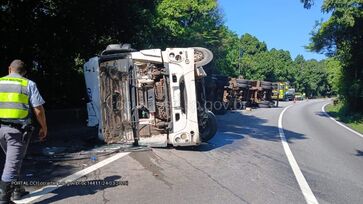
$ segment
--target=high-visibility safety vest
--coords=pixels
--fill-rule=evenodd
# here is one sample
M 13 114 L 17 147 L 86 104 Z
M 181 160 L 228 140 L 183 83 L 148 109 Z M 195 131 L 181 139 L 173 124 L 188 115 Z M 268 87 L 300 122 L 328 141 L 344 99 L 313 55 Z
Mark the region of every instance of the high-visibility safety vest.
M 0 120 L 10 121 L 11 122 L 15 122 L 19 121 L 20 122 L 28 118 L 29 114 L 29 95 L 27 86 L 29 81 L 24 78 L 20 78 L 7 76 L 0 78 Z

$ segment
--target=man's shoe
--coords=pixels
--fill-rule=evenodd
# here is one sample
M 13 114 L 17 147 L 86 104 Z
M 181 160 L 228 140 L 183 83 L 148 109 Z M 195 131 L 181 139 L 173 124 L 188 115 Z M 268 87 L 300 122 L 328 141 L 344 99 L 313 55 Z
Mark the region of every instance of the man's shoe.
M 14 190 L 12 195 L 12 199 L 15 200 L 19 200 L 24 196 L 29 194 L 29 192 L 25 190 L 25 188 L 21 185 L 14 185 Z
M 14 189 L 10 182 L 6 182 L 0 181 L 0 204 L 13 204 L 15 203 L 11 201 L 10 198 Z

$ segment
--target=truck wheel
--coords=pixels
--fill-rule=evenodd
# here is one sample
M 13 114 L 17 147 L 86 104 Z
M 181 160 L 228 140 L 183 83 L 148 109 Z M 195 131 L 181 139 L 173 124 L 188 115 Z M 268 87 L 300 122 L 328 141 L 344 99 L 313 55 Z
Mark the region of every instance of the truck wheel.
M 249 88 L 249 85 L 247 84 L 238 84 L 236 85 L 240 88 Z
M 242 101 L 242 107 L 243 105 L 242 109 L 246 109 L 246 108 L 248 104 L 248 102 L 246 101 Z
M 216 101 L 214 106 L 213 109 L 215 111 L 211 111 L 215 114 L 218 115 L 223 115 L 227 112 L 228 104 L 224 102 Z M 217 105 L 218 103 L 218 107 Z
M 249 84 L 249 80 L 241 79 L 236 79 L 236 82 L 239 84 Z
M 243 108 L 243 104 L 239 101 L 235 100 L 233 103 L 232 111 L 233 110 L 241 110 Z
M 257 105 L 261 108 L 271 108 L 271 106 L 270 105 L 262 104 Z
M 266 86 L 271 86 L 272 84 L 272 82 L 265 81 L 261 81 L 261 85 Z
M 201 133 L 201 138 L 202 142 L 206 142 L 210 140 L 216 134 L 217 130 L 217 123 L 215 115 L 211 112 L 209 111 L 207 112 L 208 118 L 208 119 L 205 129 L 204 127 Z
M 268 105 L 272 102 L 268 101 L 260 101 L 259 105 L 260 104 Z
M 271 102 L 269 101 L 262 101 L 257 105 L 261 108 L 271 108 Z
M 194 59 L 196 67 L 201 67 L 209 63 L 213 58 L 213 53 L 209 50 L 205 48 L 199 47 L 192 47 L 194 50 Z

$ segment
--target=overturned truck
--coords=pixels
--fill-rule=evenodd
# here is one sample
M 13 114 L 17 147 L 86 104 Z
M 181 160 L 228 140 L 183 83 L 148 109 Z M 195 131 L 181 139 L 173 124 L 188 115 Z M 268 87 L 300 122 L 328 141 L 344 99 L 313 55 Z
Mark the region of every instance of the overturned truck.
M 273 106 L 274 104 L 272 97 L 272 82 L 265 81 L 249 80 L 243 79 L 242 77 L 236 78 L 232 78 L 224 76 L 216 75 L 211 75 L 206 78 L 207 86 L 207 97 L 208 103 L 207 107 L 216 114 L 224 114 L 228 110 L 237 110 L 244 109 L 247 107 L 254 107 L 269 108 Z
M 137 51 L 125 45 L 109 45 L 99 56 L 91 58 L 84 66 L 84 72 L 89 100 L 87 105 L 88 113 L 88 126 L 98 126 L 98 138 L 108 143 L 122 143 L 164 147 L 169 144 L 175 146 L 192 146 L 197 145 L 212 138 L 216 132 L 216 119 L 212 112 L 208 111 L 205 105 L 204 77 L 206 76 L 203 66 L 212 60 L 213 54 L 205 48 L 168 48 L 164 51 L 153 49 Z

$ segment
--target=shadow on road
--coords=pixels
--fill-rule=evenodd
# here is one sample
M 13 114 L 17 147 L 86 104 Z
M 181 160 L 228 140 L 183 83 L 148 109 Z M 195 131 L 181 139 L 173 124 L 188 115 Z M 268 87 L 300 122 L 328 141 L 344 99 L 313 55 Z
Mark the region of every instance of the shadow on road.
M 62 178 L 69 175 L 73 173 L 79 169 L 80 168 L 75 165 L 70 163 L 62 162 L 40 161 L 25 160 L 23 163 L 21 174 L 19 180 L 24 181 L 55 181 L 56 178 Z M 30 186 L 28 187 L 35 188 L 39 188 L 39 186 Z
M 58 189 L 51 193 L 55 194 L 57 194 L 53 196 L 44 200 L 35 203 L 40 204 L 46 204 L 51 203 L 65 199 L 71 197 L 76 197 L 83 196 L 92 195 L 100 191 L 102 191 L 108 188 L 113 188 L 118 186 L 116 185 L 71 185 L 67 186 L 64 186 Z M 122 178 L 119 176 L 110 176 L 100 180 L 92 180 L 86 181 L 92 184 L 92 183 L 105 182 L 112 182 L 110 183 L 117 181 Z M 103 202 L 106 203 L 109 201 L 105 196 L 103 193 Z
M 363 151 L 359 150 L 356 150 L 357 154 L 356 152 L 356 156 L 363 156 Z
M 98 145 L 102 144 L 97 139 L 97 128 L 90 128 L 85 126 L 86 116 L 84 111 L 70 110 L 58 110 L 56 111 L 48 111 L 47 114 L 48 129 L 49 129 L 47 140 L 44 142 L 39 142 L 38 135 L 37 136 L 38 130 L 34 131 L 31 142 L 28 148 L 26 157 L 23 162 L 20 178 L 21 181 L 54 181 L 58 178 L 62 178 L 71 174 L 83 168 L 85 164 L 89 163 L 90 159 L 78 160 L 69 157 L 68 153 L 80 153 L 91 149 Z M 46 148 L 56 148 L 65 149 L 54 155 L 44 153 Z M 26 190 L 35 190 L 41 186 L 29 186 Z M 64 157 L 64 161 L 57 161 L 60 157 Z
M 323 111 L 315 112 L 315 114 L 322 117 L 329 118 L 330 116 L 328 115 L 328 113 L 322 112 Z M 329 114 L 330 114 L 330 113 Z
M 229 145 L 237 141 L 243 141 L 247 137 L 275 142 L 281 142 L 277 125 L 273 126 L 267 124 L 267 120 L 263 119 L 250 115 L 244 115 L 238 112 L 230 112 L 223 116 L 218 116 L 218 131 L 216 135 L 209 141 L 197 147 L 189 148 L 177 148 L 183 150 L 208 151 L 225 146 L 225 145 Z M 294 140 L 306 139 L 306 137 L 302 134 L 284 129 L 287 141 L 290 143 Z
M 37 161 L 25 160 L 27 161 L 23 161 L 22 170 L 20 174 L 19 181 L 37 182 L 44 181 L 54 181 L 54 178 L 60 178 L 68 175 L 75 171 L 75 167 L 76 166 L 65 163 L 55 163 L 48 161 Z M 5 162 L 5 155 L 3 151 L 1 149 L 0 154 L 0 175 L 2 175 Z M 34 189 L 41 187 L 39 186 L 29 186 L 28 185 L 27 190 L 36 190 Z

